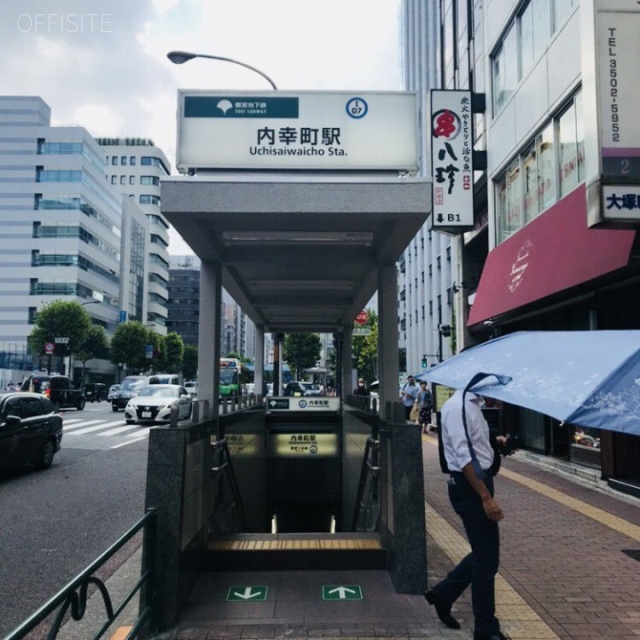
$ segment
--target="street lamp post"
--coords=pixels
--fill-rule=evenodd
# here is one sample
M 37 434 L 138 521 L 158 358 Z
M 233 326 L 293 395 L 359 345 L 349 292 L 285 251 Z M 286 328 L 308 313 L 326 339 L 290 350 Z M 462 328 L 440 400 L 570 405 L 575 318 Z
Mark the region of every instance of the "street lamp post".
M 273 80 L 266 74 L 258 69 L 250 65 L 232 58 L 214 55 L 204 54 L 200 54 L 182 51 L 172 51 L 167 54 L 168 59 L 175 64 L 182 64 L 195 58 L 204 58 L 228 62 L 242 66 L 255 72 L 264 78 L 271 86 L 276 91 L 277 87 Z

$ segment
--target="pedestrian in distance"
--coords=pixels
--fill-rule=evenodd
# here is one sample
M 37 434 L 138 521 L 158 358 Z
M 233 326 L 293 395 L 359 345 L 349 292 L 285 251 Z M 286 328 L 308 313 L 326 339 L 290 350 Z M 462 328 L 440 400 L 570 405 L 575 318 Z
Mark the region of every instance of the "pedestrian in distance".
M 370 392 L 365 383 L 363 378 L 359 378 L 357 386 L 353 391 L 353 395 L 365 396 L 369 396 Z
M 409 375 L 405 384 L 401 390 L 401 397 L 405 410 L 405 417 L 407 421 L 411 421 L 411 412 L 415 403 L 418 390 L 412 375 Z
M 420 381 L 420 387 L 417 393 L 416 400 L 418 404 L 419 414 L 419 424 L 421 425 L 422 433 L 427 433 L 428 426 L 431 421 L 432 399 L 432 395 L 427 386 L 427 381 Z
M 427 602 L 434 607 L 441 622 L 451 629 L 460 629 L 460 624 L 451 614 L 452 606 L 467 587 L 471 586 L 472 607 L 474 618 L 474 640 L 506 640 L 495 613 L 495 577 L 498 571 L 500 546 L 498 522 L 504 518 L 503 510 L 494 498 L 494 486 L 492 473 L 496 473 L 500 455 L 491 445 L 489 427 L 481 411 L 482 398 L 471 392 L 459 390 L 443 405 L 441 414 L 442 444 L 444 456 L 449 473 L 448 488 L 449 499 L 456 513 L 461 517 L 472 551 L 440 582 L 424 594 Z M 506 445 L 506 438 L 498 435 L 498 445 Z

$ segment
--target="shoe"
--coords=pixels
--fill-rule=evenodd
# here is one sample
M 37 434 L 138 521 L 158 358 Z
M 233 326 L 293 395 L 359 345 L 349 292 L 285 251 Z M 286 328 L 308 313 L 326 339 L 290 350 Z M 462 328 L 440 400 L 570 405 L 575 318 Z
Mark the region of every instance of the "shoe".
M 431 590 L 425 593 L 424 596 L 426 600 L 429 604 L 434 606 L 438 617 L 443 624 L 452 629 L 461 629 L 459 622 L 451 616 L 451 607 L 452 605 L 446 602 Z

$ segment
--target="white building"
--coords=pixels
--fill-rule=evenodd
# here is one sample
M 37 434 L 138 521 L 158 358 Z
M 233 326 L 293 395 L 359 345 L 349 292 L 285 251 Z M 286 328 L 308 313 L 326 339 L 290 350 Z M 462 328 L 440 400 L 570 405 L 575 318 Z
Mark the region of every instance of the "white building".
M 149 227 L 147 242 L 147 281 L 148 298 L 145 325 L 161 335 L 166 335 L 169 270 L 169 224 L 160 211 L 160 181 L 162 177 L 170 174 L 171 169 L 170 164 L 163 151 L 154 145 L 151 140 L 142 138 L 97 138 L 106 155 L 106 174 L 108 182 L 137 204 L 147 216 Z
M 119 318 L 121 227 L 122 204 L 120 193 L 104 181 L 104 151 L 83 127 L 50 127 L 50 108 L 40 97 L 0 97 L 0 282 L 0 344 L 26 345 L 37 311 L 42 305 L 60 299 L 75 300 L 84 305 L 94 323 L 102 325 L 109 333 L 114 330 Z

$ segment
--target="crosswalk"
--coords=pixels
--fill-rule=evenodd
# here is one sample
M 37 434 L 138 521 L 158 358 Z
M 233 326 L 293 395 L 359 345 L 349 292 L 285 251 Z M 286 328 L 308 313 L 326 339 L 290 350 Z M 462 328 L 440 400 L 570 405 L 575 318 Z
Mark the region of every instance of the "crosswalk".
M 73 438 L 79 436 L 89 435 L 101 437 L 112 437 L 119 436 L 125 439 L 121 440 L 109 448 L 118 448 L 129 444 L 147 439 L 149 436 L 149 427 L 138 425 L 125 425 L 123 416 L 116 420 L 100 419 L 89 419 L 65 417 L 63 427 L 63 436 Z

